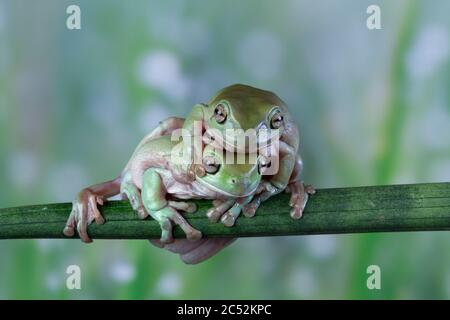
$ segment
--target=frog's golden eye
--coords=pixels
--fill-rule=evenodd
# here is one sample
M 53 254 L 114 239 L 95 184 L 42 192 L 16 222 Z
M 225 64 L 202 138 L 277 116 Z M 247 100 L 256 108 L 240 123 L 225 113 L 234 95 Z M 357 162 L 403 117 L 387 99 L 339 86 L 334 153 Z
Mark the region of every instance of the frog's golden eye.
M 203 159 L 203 166 L 206 172 L 210 174 L 214 174 L 217 173 L 220 167 L 220 164 L 215 157 L 208 156 Z
M 270 125 L 271 129 L 278 129 L 282 127 L 284 123 L 284 119 L 282 114 L 280 114 L 282 113 L 278 111 L 274 113 L 270 121 Z
M 215 119 L 218 123 L 222 123 L 226 120 L 227 116 L 227 112 L 225 107 L 224 104 L 220 103 L 215 107 L 214 114 Z

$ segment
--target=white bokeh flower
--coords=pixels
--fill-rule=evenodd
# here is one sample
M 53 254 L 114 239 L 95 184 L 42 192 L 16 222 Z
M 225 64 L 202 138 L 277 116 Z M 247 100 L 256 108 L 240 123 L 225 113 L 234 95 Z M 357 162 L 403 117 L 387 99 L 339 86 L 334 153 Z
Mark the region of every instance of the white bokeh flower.
M 157 293 L 167 297 L 172 297 L 177 295 L 181 292 L 182 284 L 181 279 L 178 273 L 173 272 L 169 272 L 167 273 L 162 275 L 158 282 L 156 286 Z
M 26 150 L 19 150 L 12 153 L 9 157 L 7 164 L 8 169 L 6 170 L 12 183 L 20 188 L 26 188 L 31 186 L 36 180 L 38 176 L 39 170 L 38 158 L 36 156 L 33 152 Z
M 126 261 L 121 260 L 117 260 L 119 261 L 112 262 L 110 266 L 110 274 L 111 278 L 117 282 L 122 283 L 126 283 L 131 281 L 135 278 L 136 272 L 135 267 L 130 263 Z
M 138 69 L 137 71 L 138 77 L 143 84 L 161 91 L 170 97 L 177 99 L 182 99 L 188 92 L 188 82 L 182 74 L 179 60 L 173 53 L 166 51 L 153 51 L 141 59 L 138 64 Z
M 305 243 L 306 247 L 311 254 L 312 255 L 320 259 L 331 258 L 335 253 L 337 245 L 337 237 L 333 235 L 314 235 L 305 237 Z
M 417 79 L 424 79 L 430 75 L 443 63 L 449 59 L 449 38 L 450 36 L 446 28 L 438 26 L 425 26 L 420 32 L 407 58 L 407 64 L 410 74 Z
M 289 288 L 295 296 L 297 296 L 300 298 L 311 298 L 317 293 L 318 287 L 314 274 L 312 269 L 304 266 L 300 267 L 300 266 L 293 270 L 289 277 L 289 285 L 288 283 Z

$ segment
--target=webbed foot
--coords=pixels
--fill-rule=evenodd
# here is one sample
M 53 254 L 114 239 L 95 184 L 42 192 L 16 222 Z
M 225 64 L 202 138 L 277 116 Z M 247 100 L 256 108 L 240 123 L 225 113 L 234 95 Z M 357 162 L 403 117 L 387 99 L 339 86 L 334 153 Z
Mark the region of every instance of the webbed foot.
M 103 197 L 93 192 L 88 188 L 82 190 L 78 195 L 76 200 L 73 203 L 72 210 L 63 232 L 68 237 L 72 237 L 75 233 L 75 228 L 76 228 L 81 240 L 84 242 L 89 243 L 93 240 L 88 236 L 87 229 L 88 225 L 94 221 L 98 224 L 103 224 L 105 221 L 98 209 L 97 204 L 103 205 L 104 201 Z

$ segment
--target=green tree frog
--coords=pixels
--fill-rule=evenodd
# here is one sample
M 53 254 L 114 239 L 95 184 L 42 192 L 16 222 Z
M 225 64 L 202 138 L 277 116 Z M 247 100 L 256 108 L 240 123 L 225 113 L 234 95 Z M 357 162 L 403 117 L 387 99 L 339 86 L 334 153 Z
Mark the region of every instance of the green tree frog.
M 276 194 L 286 189 L 292 192 L 290 203 L 292 208 L 291 217 L 295 219 L 301 218 L 308 196 L 314 193 L 314 187 L 306 186 L 300 181 L 298 176 L 302 169 L 302 160 L 298 154 L 299 142 L 299 133 L 298 128 L 291 115 L 286 104 L 274 93 L 249 86 L 240 84 L 235 84 L 221 90 L 206 104 L 197 104 L 185 120 L 183 128 L 195 136 L 195 131 L 200 132 L 211 130 L 218 130 L 223 138 L 223 147 L 232 152 L 247 152 L 247 149 L 243 149 L 237 144 L 235 135 L 228 134 L 228 132 L 238 132 L 253 129 L 258 133 L 262 131 L 267 134 L 258 136 L 259 152 L 266 156 L 271 146 L 271 131 L 276 130 L 278 146 L 276 154 L 271 157 L 279 162 L 276 171 L 271 174 L 264 174 L 264 182 L 261 186 L 258 193 L 249 204 L 244 207 L 243 211 L 246 216 L 253 216 L 261 203 Z M 186 146 L 186 152 L 190 159 L 195 159 L 195 154 L 201 154 L 201 145 L 195 141 Z M 192 167 L 187 167 L 188 174 L 193 175 Z M 218 214 L 210 214 L 213 221 Z M 216 209 L 212 208 L 211 212 L 224 208 L 222 207 Z M 296 176 L 293 182 L 292 175 Z M 217 202 L 220 206 L 223 203 Z

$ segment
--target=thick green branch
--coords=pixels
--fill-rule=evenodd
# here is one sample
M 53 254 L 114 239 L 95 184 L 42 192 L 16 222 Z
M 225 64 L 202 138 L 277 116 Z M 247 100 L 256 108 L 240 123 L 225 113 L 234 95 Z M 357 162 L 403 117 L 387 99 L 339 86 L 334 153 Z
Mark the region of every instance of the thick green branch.
M 219 223 L 210 223 L 205 215 L 206 210 L 212 205 L 210 201 L 196 201 L 200 209 L 194 214 L 187 215 L 189 222 L 207 237 L 243 237 L 346 233 L 406 231 L 450 230 L 450 183 L 435 183 L 431 184 L 401 185 L 386 186 L 328 189 L 319 190 L 309 201 L 302 220 L 292 220 L 289 215 L 289 195 L 284 194 L 271 198 L 260 207 L 255 217 L 251 218 L 240 217 L 237 221 L 236 226 L 228 228 Z M 71 203 L 39 205 L 0 209 L 0 239 L 33 238 L 64 238 L 62 231 L 71 209 Z M 90 225 L 88 231 L 93 238 L 114 239 L 147 239 L 160 237 L 160 227 L 153 219 L 139 220 L 126 201 L 113 201 L 100 208 L 107 222 L 103 225 Z M 182 231 L 176 226 L 175 237 L 184 237 Z

